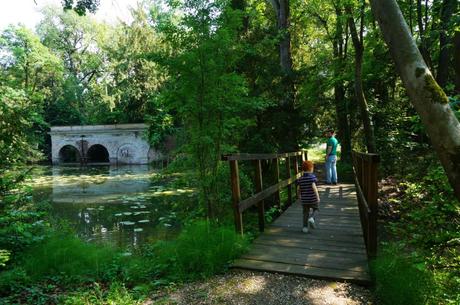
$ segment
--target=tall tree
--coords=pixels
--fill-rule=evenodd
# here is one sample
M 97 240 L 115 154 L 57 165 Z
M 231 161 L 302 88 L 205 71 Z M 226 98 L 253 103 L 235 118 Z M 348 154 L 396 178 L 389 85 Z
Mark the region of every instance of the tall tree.
M 364 29 L 364 17 L 365 1 L 363 0 L 362 1 L 360 6 L 359 15 L 360 24 L 359 33 L 354 20 L 352 4 L 346 4 L 346 11 L 348 15 L 348 23 L 350 30 L 355 53 L 355 80 L 354 78 L 355 96 L 360 108 L 362 122 L 363 122 L 367 151 L 370 153 L 375 153 L 376 151 L 374 131 L 371 120 L 367 101 L 364 93 L 363 86 L 362 71 L 364 48 L 364 39 L 363 35 Z
M 460 124 L 450 106 L 446 95 L 436 82 L 415 43 L 410 33 L 409 29 L 395 0 L 370 0 L 372 10 L 379 23 L 385 40 L 389 48 L 405 87 L 412 103 L 420 116 L 427 133 L 446 173 L 457 198 L 460 200 Z
M 280 150 L 285 151 L 292 151 L 297 150 L 299 138 L 299 130 L 294 126 L 299 125 L 298 113 L 295 109 L 295 74 L 293 69 L 293 65 L 291 49 L 290 18 L 290 5 L 289 0 L 269 0 L 275 11 L 279 40 L 278 46 L 279 50 L 279 57 L 282 76 L 282 93 L 279 108 L 284 115 L 287 124 L 280 126 L 283 129 L 286 136 L 279 140 L 280 144 Z
M 351 134 L 349 118 L 349 105 L 346 96 L 346 92 L 345 83 L 346 79 L 345 72 L 347 64 L 348 41 L 349 37 L 346 24 L 346 17 L 344 13 L 343 4 L 339 1 L 332 1 L 328 3 L 333 7 L 329 10 L 325 9 L 329 6 L 323 2 L 319 2 L 317 6 L 312 2 L 312 7 L 308 9 L 310 15 L 317 20 L 326 33 L 326 38 L 332 47 L 332 77 L 337 127 L 337 136 L 341 145 L 341 161 L 351 161 Z
M 101 96 L 102 89 L 98 88 L 100 79 L 104 76 L 104 65 L 108 61 L 101 45 L 107 32 L 106 26 L 99 24 L 87 16 L 80 16 L 73 11 L 64 11 L 56 7 L 46 7 L 43 11 L 44 18 L 38 26 L 38 32 L 43 43 L 63 60 L 64 66 L 64 75 L 63 94 L 58 105 L 52 105 L 59 112 L 64 111 L 60 117 L 68 120 L 67 124 L 81 124 L 94 123 L 95 113 L 109 111 L 106 102 Z M 67 105 L 62 109 L 61 104 Z
M 179 8 L 184 14 L 180 20 L 175 22 L 170 21 L 160 26 L 166 53 L 160 54 L 157 58 L 159 62 L 167 71 L 168 79 L 161 91 L 161 98 L 168 109 L 176 114 L 177 124 L 181 126 L 187 140 L 181 149 L 189 153 L 196 165 L 200 186 L 201 201 L 209 217 L 214 217 L 215 204 L 219 203 L 217 184 L 217 176 L 221 155 L 225 151 L 234 150 L 240 133 L 251 123 L 251 116 L 259 105 L 253 101 L 248 100 L 246 82 L 235 70 L 241 55 L 241 47 L 238 43 L 238 29 L 241 25 L 240 15 L 229 9 L 227 1 L 190 0 L 183 3 Z
M 106 74 L 108 94 L 113 101 L 113 122 L 120 123 L 127 123 L 144 122 L 144 116 L 148 102 L 153 99 L 161 83 L 161 77 L 157 65 L 153 62 L 147 59 L 148 55 L 156 51 L 160 46 L 158 36 L 154 29 L 149 23 L 149 19 L 144 7 L 139 6 L 131 12 L 134 19 L 130 24 L 122 24 L 116 28 L 111 38 L 107 40 L 104 47 L 107 52 L 108 62 Z
M 458 5 L 458 0 L 443 0 L 441 6 L 440 26 L 439 33 L 439 53 L 438 66 L 437 70 L 436 79 L 439 84 L 444 89 L 449 79 L 450 64 L 452 56 L 452 49 L 453 39 L 451 40 L 449 34 L 451 19 L 455 12 Z
M 455 80 L 454 78 L 455 86 L 455 90 L 457 94 L 460 94 L 460 29 L 456 29 L 454 34 L 453 41 L 453 48 L 454 54 L 453 63 L 455 75 Z

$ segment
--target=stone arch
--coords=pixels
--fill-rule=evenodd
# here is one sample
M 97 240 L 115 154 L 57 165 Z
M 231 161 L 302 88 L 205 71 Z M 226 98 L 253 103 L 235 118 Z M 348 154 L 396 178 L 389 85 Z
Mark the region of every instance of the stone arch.
M 73 145 L 68 144 L 63 146 L 59 149 L 58 156 L 60 164 L 61 163 L 79 163 L 80 161 L 81 155 L 79 149 Z
M 87 156 L 88 163 L 109 163 L 110 161 L 110 155 L 108 150 L 104 145 L 100 144 L 92 144 L 88 149 L 86 153 L 86 158 Z

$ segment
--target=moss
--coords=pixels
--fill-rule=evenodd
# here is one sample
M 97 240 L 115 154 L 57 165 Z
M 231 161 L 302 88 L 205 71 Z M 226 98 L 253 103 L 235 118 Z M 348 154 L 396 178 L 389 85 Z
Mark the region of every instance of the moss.
M 425 75 L 425 85 L 424 89 L 429 92 L 428 93 L 433 103 L 446 104 L 448 103 L 448 99 L 446 95 L 439 85 L 438 85 L 430 73 L 429 75 L 429 73 Z
M 424 68 L 417 67 L 415 70 L 415 74 L 416 78 L 418 78 L 422 75 L 424 74 L 425 70 Z

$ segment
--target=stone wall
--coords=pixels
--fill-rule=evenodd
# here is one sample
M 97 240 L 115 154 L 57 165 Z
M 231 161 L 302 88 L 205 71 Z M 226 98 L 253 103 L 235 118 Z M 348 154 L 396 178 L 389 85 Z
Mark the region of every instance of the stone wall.
M 87 152 L 92 146 L 98 144 L 106 148 L 109 155 L 109 160 L 111 164 L 146 164 L 150 162 L 163 159 L 163 154 L 151 148 L 146 140 L 147 125 L 143 124 L 119 124 L 117 125 L 70 126 L 51 127 L 50 131 L 52 146 L 52 158 L 53 164 L 57 164 L 61 163 L 60 156 L 60 151 L 64 146 L 69 145 L 73 147 L 79 152 L 80 156 L 87 157 Z

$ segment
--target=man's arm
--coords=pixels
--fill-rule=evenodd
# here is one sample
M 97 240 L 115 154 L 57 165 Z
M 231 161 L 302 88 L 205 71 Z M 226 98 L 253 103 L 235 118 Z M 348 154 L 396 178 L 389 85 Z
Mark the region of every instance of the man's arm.
M 332 150 L 332 145 L 327 144 L 329 145 L 327 145 L 326 156 L 326 161 L 329 156 Z

